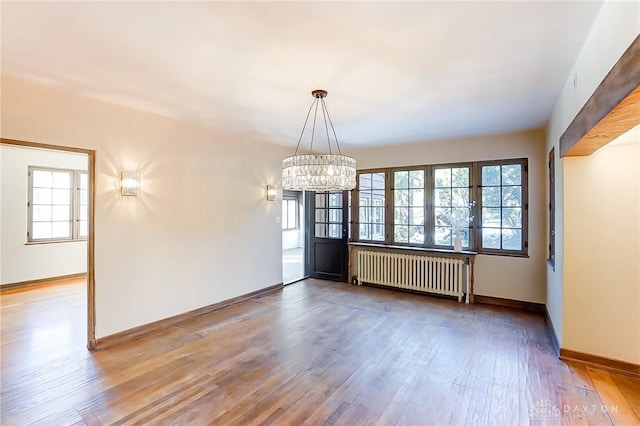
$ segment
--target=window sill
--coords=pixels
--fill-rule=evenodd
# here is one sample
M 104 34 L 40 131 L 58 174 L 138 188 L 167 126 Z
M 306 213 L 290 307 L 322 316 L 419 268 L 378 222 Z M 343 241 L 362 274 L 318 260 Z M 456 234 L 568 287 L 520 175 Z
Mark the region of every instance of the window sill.
M 358 242 L 349 242 L 348 245 L 356 247 L 366 247 L 388 249 L 407 251 L 421 252 L 434 253 L 438 253 L 450 255 L 461 255 L 465 257 L 474 256 L 478 254 L 477 252 L 464 250 L 459 252 L 453 250 L 411 246 L 394 245 L 382 244 L 378 243 Z
M 83 242 L 87 242 L 86 238 L 82 239 L 77 239 L 57 240 L 35 241 L 30 241 L 25 243 L 26 246 L 33 245 L 53 244 L 66 243 Z
M 480 251 L 464 250 L 459 252 L 449 249 L 444 249 L 412 246 L 396 245 L 391 245 L 380 243 L 361 242 L 349 242 L 348 245 L 356 247 L 365 247 L 389 249 L 409 251 L 426 252 L 448 254 L 460 254 L 466 256 L 486 255 L 495 256 L 525 258 L 531 257 L 525 253 L 492 252 Z

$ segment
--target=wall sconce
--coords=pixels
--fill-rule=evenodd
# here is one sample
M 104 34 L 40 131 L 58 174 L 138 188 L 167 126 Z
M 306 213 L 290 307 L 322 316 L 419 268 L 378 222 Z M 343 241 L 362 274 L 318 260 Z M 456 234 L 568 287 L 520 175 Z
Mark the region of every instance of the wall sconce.
M 138 196 L 140 187 L 140 173 L 136 171 L 123 171 L 121 174 L 121 196 Z
M 269 201 L 275 201 L 276 199 L 277 192 L 275 188 L 273 186 L 269 185 L 267 185 L 266 194 L 268 202 Z

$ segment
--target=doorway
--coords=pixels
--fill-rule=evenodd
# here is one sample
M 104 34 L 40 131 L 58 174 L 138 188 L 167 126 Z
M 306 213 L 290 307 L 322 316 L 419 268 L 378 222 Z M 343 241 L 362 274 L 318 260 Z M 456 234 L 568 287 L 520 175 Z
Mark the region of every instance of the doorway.
M 21 247 L 28 261 L 29 273 L 33 272 L 35 255 L 42 256 L 42 277 L 24 275 L 22 279 L 19 271 L 14 271 L 11 277 L 3 270 L 2 283 L 4 288 L 18 288 L 36 284 L 54 278 L 72 278 L 73 274 L 55 267 L 57 263 L 66 258 L 70 260 L 75 251 L 78 272 L 86 274 L 86 280 L 83 286 L 87 291 L 82 297 L 87 303 L 80 308 L 86 312 L 86 340 L 88 349 L 95 349 L 94 221 L 95 151 L 84 149 L 1 138 L 2 149 L 12 150 L 25 157 L 15 170 L 16 176 L 22 176 L 22 182 L 11 192 L 22 200 L 15 203 L 3 203 L 3 209 L 11 207 L 22 225 L 17 226 L 16 247 Z M 80 157 L 83 161 L 83 167 L 57 162 L 66 157 Z M 4 222 L 7 215 L 3 214 L 3 229 L 6 224 L 8 229 L 13 226 Z M 61 254 L 58 249 L 63 247 L 71 248 Z M 8 243 L 3 234 L 3 246 Z M 3 201 L 8 194 L 3 191 Z M 52 159 L 45 161 L 48 155 Z M 3 175 L 7 171 L 3 166 Z M 23 229 L 26 222 L 28 229 Z M 16 251 L 10 253 L 15 256 Z
M 305 193 L 301 191 L 294 191 L 284 190 L 282 202 L 282 252 L 283 284 L 286 285 L 306 278 L 305 263 Z

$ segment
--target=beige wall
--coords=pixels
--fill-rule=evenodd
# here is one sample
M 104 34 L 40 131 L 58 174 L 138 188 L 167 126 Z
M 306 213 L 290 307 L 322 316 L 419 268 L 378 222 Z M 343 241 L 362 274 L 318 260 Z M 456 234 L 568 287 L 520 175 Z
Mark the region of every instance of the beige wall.
M 219 133 L 179 121 L 76 96 L 7 76 L 2 77 L 2 137 L 92 149 L 96 150 L 95 276 L 96 280 L 96 336 L 100 337 L 187 311 L 282 282 L 281 253 L 281 225 L 274 220 L 280 215 L 280 202 L 266 202 L 265 184 L 279 185 L 281 161 L 291 150 L 274 145 L 249 141 L 235 135 Z M 118 189 L 119 171 L 136 169 L 141 172 L 141 197 L 120 197 Z
M 1 196 L 0 211 L 0 234 L 0 284 L 7 284 L 87 272 L 87 241 L 80 241 L 46 244 L 26 244 L 27 219 L 28 180 L 27 171 L 29 166 L 35 166 L 81 170 L 87 170 L 87 155 L 6 145 L 0 145 L 0 192 Z
M 639 268 L 640 252 L 640 142 L 636 137 L 636 144 L 607 146 L 587 157 L 566 158 L 565 163 L 565 284 L 565 338 L 562 344 L 564 348 L 640 364 L 640 272 Z
M 516 158 L 529 158 L 529 258 L 479 255 L 476 261 L 476 294 L 541 303 L 545 302 L 545 279 L 544 275 L 546 250 L 545 245 L 545 182 L 544 177 L 546 164 L 545 153 L 545 139 L 543 130 L 454 140 L 428 142 L 417 144 L 366 149 L 350 152 L 357 158 L 359 169 L 386 167 Z
M 567 225 L 576 219 L 575 214 L 583 200 L 567 196 L 568 189 L 580 188 L 580 180 L 590 181 L 589 174 L 583 175 L 586 170 L 580 167 L 581 162 L 570 159 L 556 160 L 556 269 L 547 268 L 547 306 L 562 347 L 617 358 L 623 353 L 628 354 L 634 352 L 622 347 L 640 343 L 618 340 L 609 349 L 603 345 L 611 339 L 599 340 L 593 336 L 603 336 L 612 328 L 628 329 L 629 323 L 603 321 L 594 329 L 579 320 L 600 311 L 607 312 L 613 302 L 603 293 L 594 306 L 584 304 L 586 300 L 576 295 L 586 288 L 597 288 L 604 283 L 595 281 L 595 276 L 583 283 L 574 272 L 582 266 L 573 263 L 585 260 L 569 250 L 579 248 L 572 242 L 581 235 L 567 233 Z M 547 153 L 553 146 L 559 156 L 559 138 L 609 71 L 640 32 L 640 3 L 634 2 L 606 1 L 603 6 L 578 57 L 556 104 L 547 128 Z M 640 307 L 629 297 L 624 304 L 617 306 L 618 310 L 636 310 Z M 612 265 L 602 259 L 597 265 L 602 270 L 609 270 Z M 589 200 L 592 205 L 601 202 L 593 195 Z M 620 238 L 635 238 L 632 234 Z M 636 362 L 632 357 L 625 360 Z

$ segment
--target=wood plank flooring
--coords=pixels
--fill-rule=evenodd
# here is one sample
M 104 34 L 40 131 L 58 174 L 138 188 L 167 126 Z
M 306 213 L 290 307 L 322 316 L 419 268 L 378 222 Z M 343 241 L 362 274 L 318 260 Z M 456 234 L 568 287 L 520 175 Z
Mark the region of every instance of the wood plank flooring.
M 144 424 L 339 425 L 379 424 L 384 425 L 640 425 L 640 380 L 577 364 L 566 364 L 556 358 L 541 315 L 512 309 L 482 305 L 464 305 L 450 300 L 317 280 L 306 280 L 286 287 L 280 292 L 242 302 L 170 328 L 165 332 L 91 354 L 85 348 L 85 282 L 77 281 L 6 293 L 1 296 L 1 425 L 140 425 Z

